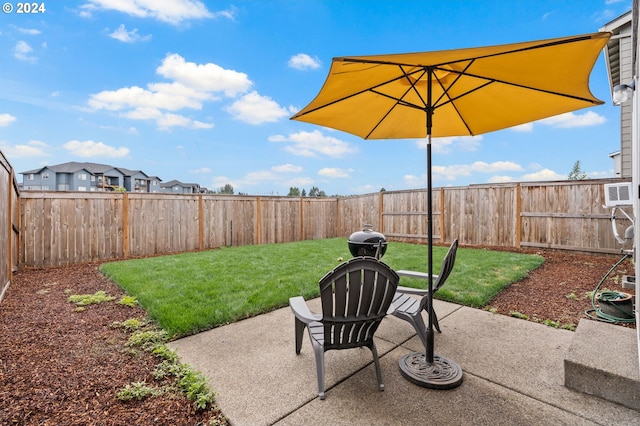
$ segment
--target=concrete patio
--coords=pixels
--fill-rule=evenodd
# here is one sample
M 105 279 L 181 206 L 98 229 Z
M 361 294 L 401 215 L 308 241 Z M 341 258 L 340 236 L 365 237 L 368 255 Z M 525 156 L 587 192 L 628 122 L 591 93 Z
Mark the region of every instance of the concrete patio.
M 575 343 L 575 338 L 600 340 L 614 326 L 616 338 L 635 339 L 635 330 L 588 320 L 587 333 L 581 333 L 582 321 L 576 332 L 555 329 L 548 326 L 436 300 L 435 304 L 443 334 L 435 335 L 435 352 L 457 362 L 464 370 L 464 382 L 453 390 L 433 390 L 414 385 L 400 374 L 398 363 L 403 354 L 425 350 L 409 324 L 393 317 L 385 317 L 376 335 L 386 391 L 380 392 L 377 388 L 371 354 L 366 348 L 327 352 L 325 356 L 327 397 L 324 401 L 318 399 L 314 355 L 307 335 L 300 355 L 295 355 L 293 315 L 288 307 L 172 342 L 170 346 L 177 350 L 183 362 L 191 364 L 206 376 L 212 389 L 216 391 L 216 402 L 233 425 L 402 425 L 422 423 L 456 425 L 481 424 L 504 425 L 625 425 L 640 424 L 640 412 L 626 406 L 565 386 L 565 358 L 576 364 L 571 367 L 576 374 L 596 377 L 597 363 L 589 359 L 590 343 Z M 603 366 L 621 363 L 614 356 L 615 339 L 609 339 L 613 343 L 595 348 Z M 637 348 L 626 364 L 622 373 L 628 375 L 627 385 L 638 386 Z M 313 310 L 320 312 L 319 298 L 309 302 Z M 625 399 L 638 402 L 640 392 Z M 626 348 L 632 352 L 636 342 L 632 341 Z M 612 383 L 620 385 L 613 372 Z M 617 391 L 622 394 L 627 392 L 619 386 Z

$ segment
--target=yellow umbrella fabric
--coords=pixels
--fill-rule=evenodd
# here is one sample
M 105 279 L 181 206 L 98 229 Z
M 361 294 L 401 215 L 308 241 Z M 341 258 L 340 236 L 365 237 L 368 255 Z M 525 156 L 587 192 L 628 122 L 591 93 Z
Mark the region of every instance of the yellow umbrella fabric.
M 594 97 L 589 88 L 589 76 L 600 52 L 611 35 L 608 31 L 584 35 L 495 46 L 417 53 L 343 57 L 334 58 L 329 74 L 320 92 L 311 103 L 292 117 L 292 119 L 322 125 L 357 135 L 365 139 L 396 139 L 426 137 L 430 107 L 433 114 L 431 136 L 436 137 L 477 135 L 604 103 Z M 427 82 L 431 83 L 431 103 L 429 103 Z

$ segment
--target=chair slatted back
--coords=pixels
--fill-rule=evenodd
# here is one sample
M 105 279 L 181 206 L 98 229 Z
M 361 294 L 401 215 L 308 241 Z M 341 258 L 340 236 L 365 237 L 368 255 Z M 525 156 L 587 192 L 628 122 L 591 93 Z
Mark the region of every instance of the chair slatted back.
M 452 243 L 447 252 L 444 258 L 438 275 L 433 284 L 433 293 L 435 293 L 438 289 L 444 285 L 447 279 L 451 273 L 453 269 L 455 262 L 457 252 L 458 244 L 458 239 L 455 239 Z M 426 294 L 421 300 L 420 305 L 422 309 L 428 309 L 427 305 L 429 298 Z
M 322 306 L 325 350 L 332 349 L 339 349 L 369 345 L 378 326 L 388 311 L 397 287 L 399 279 L 398 275 L 386 264 L 372 257 L 356 257 L 340 265 L 323 277 L 319 282 Z
M 443 260 L 439 274 L 433 285 L 434 289 L 434 292 L 441 287 L 449 276 L 453 269 L 455 262 L 457 251 L 458 245 L 458 241 L 456 238 L 452 243 L 448 251 Z

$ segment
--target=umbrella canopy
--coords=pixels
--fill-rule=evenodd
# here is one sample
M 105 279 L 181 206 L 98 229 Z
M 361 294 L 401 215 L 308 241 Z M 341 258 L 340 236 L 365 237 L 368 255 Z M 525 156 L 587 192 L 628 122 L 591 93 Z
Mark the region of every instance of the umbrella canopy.
M 312 102 L 291 118 L 352 133 L 365 139 L 394 139 L 427 137 L 428 302 L 429 322 L 427 332 L 425 354 L 407 354 L 400 362 L 401 373 L 414 383 L 430 388 L 445 389 L 457 386 L 462 382 L 462 370 L 457 364 L 443 357 L 434 355 L 433 310 L 432 306 L 433 266 L 432 186 L 431 169 L 431 137 L 477 135 L 604 103 L 592 95 L 589 88 L 589 76 L 599 54 L 611 35 L 606 31 L 592 34 L 496 46 L 418 53 L 342 57 L 334 58 L 329 74 L 320 92 Z
M 317 124 L 351 133 L 366 139 L 393 139 L 426 137 L 429 124 L 432 137 L 476 135 L 510 127 L 555 115 L 603 103 L 592 95 L 589 88 L 589 75 L 600 52 L 611 34 L 606 31 L 592 34 L 495 46 L 417 53 L 342 57 L 334 58 L 328 77 L 316 98 L 291 119 Z M 431 111 L 434 119 L 428 124 Z

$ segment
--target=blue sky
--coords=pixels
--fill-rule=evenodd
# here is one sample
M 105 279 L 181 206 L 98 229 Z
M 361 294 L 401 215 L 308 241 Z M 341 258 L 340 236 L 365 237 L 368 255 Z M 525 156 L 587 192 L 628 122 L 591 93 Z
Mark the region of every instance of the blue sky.
M 288 119 L 312 100 L 323 85 L 333 57 L 438 50 L 509 43 L 594 32 L 631 8 L 631 0 L 464 0 L 356 0 L 346 1 L 282 0 L 278 1 L 112 0 L 52 1 L 43 1 L 44 12 L 16 14 L 17 2 L 9 2 L 15 10 L 0 14 L 0 149 L 17 173 L 69 161 L 104 163 L 141 171 L 166 181 L 175 179 L 216 190 L 228 183 L 238 192 L 256 195 L 287 195 L 291 186 L 308 190 L 315 186 L 329 195 L 346 195 L 425 187 L 426 152 L 424 140 L 366 141 L 346 133 Z M 619 107 L 613 107 L 603 53 L 591 73 L 591 91 L 606 104 L 540 122 L 470 138 L 433 139 L 434 187 L 499 182 L 565 179 L 578 159 L 589 178 L 613 177 L 613 162 L 608 155 L 619 149 Z

